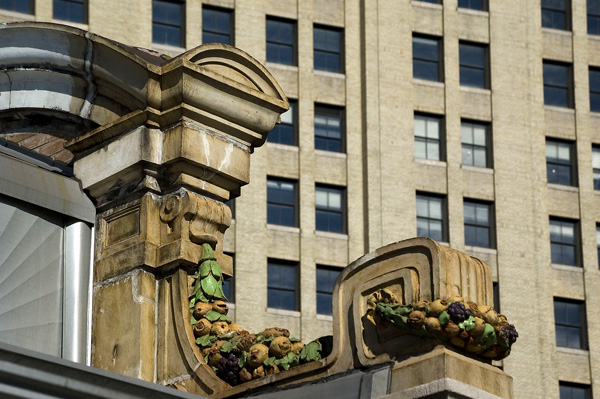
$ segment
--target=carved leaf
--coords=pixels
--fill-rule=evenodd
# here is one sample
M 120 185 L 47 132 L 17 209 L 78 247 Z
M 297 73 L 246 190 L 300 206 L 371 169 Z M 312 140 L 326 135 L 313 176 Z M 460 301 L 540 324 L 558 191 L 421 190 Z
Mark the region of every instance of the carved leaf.
M 199 270 L 200 272 L 200 278 L 204 278 L 208 276 L 211 269 L 211 265 L 212 261 L 204 261 L 201 265 Z
M 219 313 L 215 311 L 212 310 L 208 312 L 203 316 L 207 319 L 211 322 L 212 322 L 216 321 L 220 319 L 222 315 Z
M 213 276 L 217 277 L 221 277 L 222 274 L 220 265 L 215 261 L 211 261 L 210 264 L 210 268 L 213 275 Z
M 313 341 L 303 347 L 300 354 L 300 359 L 304 362 L 308 362 L 322 359 L 320 352 L 322 348 L 321 344 L 317 341 Z
M 201 283 L 202 289 L 204 292 L 206 294 L 214 297 L 216 292 L 219 287 L 219 285 L 215 278 L 211 275 L 210 274 L 206 277 L 201 279 Z

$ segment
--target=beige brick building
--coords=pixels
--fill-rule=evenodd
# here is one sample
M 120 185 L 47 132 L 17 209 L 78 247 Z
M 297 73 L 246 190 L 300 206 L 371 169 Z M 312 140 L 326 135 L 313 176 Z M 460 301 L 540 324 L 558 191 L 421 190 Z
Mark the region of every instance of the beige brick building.
M 235 222 L 226 234 L 225 250 L 235 255 L 235 321 L 255 331 L 271 325 L 283 326 L 304 340 L 330 333 L 332 326 L 326 308 L 317 308 L 317 291 L 327 299 L 327 281 L 317 282 L 358 257 L 388 243 L 416 236 L 418 229 L 489 263 L 497 286 L 501 310 L 517 327 L 521 335 L 512 355 L 501 364 L 514 379 L 515 398 L 557 398 L 588 391 L 600 392 L 600 312 L 600 281 L 597 232 L 600 219 L 600 195 L 594 188 L 594 155 L 600 142 L 600 115 L 589 100 L 600 88 L 594 67 L 600 67 L 600 35 L 595 30 L 595 1 L 572 0 L 563 11 L 536 1 L 492 0 L 478 11 L 476 2 L 449 0 L 437 5 L 429 1 L 327 0 L 189 0 L 185 2 L 155 1 L 155 14 L 168 2 L 176 11 L 169 17 L 153 16 L 152 0 L 92 0 L 82 6 L 83 17 L 77 17 L 77 2 L 34 0 L 0 2 L 13 10 L 0 10 L 0 21 L 33 20 L 69 23 L 112 39 L 174 55 L 202 43 L 203 34 L 222 34 L 268 67 L 294 105 L 294 114 L 283 121 L 293 133 L 291 145 L 269 142 L 254 154 L 250 182 L 235 202 Z M 268 20 L 278 29 L 292 27 L 291 44 L 267 31 Z M 323 37 L 336 39 L 340 47 L 322 46 Z M 203 16 L 212 11 L 215 22 L 203 27 Z M 223 15 L 228 15 L 229 27 L 219 33 Z M 295 269 L 295 279 L 284 281 L 273 276 L 288 276 Z M 268 58 L 267 37 L 275 44 Z M 279 51 L 281 62 L 268 62 Z M 316 206 L 326 221 L 316 219 Z

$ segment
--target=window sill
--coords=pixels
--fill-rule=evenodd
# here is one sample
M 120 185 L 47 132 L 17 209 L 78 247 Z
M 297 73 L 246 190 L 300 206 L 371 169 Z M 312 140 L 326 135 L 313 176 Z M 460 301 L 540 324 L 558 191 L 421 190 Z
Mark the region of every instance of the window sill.
M 482 88 L 467 86 L 460 86 L 460 91 L 465 92 L 476 94 L 491 95 L 491 91 L 490 89 Z
M 475 252 L 488 254 L 493 255 L 497 255 L 497 249 L 493 248 L 490 248 L 482 247 L 465 245 L 465 251 L 475 253 Z
M 348 236 L 347 234 L 335 233 L 323 231 L 315 230 L 315 236 L 317 236 L 342 240 L 348 241 Z
M 332 322 L 333 320 L 333 319 L 332 315 L 321 314 L 317 314 L 316 317 L 317 320 L 326 321 Z
M 443 82 L 432 81 L 415 78 L 413 78 L 413 83 L 419 85 L 434 87 L 439 88 L 445 88 L 445 83 Z
M 575 114 L 575 110 L 574 108 L 560 107 L 558 106 L 544 105 L 544 109 L 547 111 L 557 112 L 561 113 L 570 114 Z
M 267 147 L 276 149 L 281 150 L 293 152 L 299 152 L 299 148 L 298 146 L 275 143 L 266 142 Z
M 295 317 L 299 318 L 301 316 L 301 312 L 297 311 L 288 310 L 275 308 L 271 308 L 267 307 L 266 312 L 269 314 L 274 314 L 284 316 Z
M 600 35 L 589 34 L 588 32 L 588 39 L 596 41 L 600 41 Z
M 272 230 L 299 234 L 300 233 L 300 229 L 299 227 L 295 227 L 279 225 L 271 224 L 267 224 L 267 229 Z
M 495 173 L 493 168 L 487 168 L 474 166 L 468 165 L 460 165 L 463 170 L 475 172 L 494 175 L 494 173 Z
M 595 118 L 600 118 L 600 112 L 598 112 L 590 111 L 590 117 Z
M 345 80 L 346 79 L 346 75 L 344 73 L 334 72 L 325 71 L 319 70 L 313 70 L 314 74 L 317 75 L 321 75 L 321 76 Z
M 420 1 L 416 0 L 412 0 L 410 4 L 425 8 L 429 8 L 438 10 L 442 10 L 443 8 L 442 4 L 434 4 Z
M 326 156 L 334 158 L 345 159 L 347 159 L 347 153 L 329 151 L 316 149 L 314 151 L 315 155 Z
M 267 69 L 278 69 L 293 72 L 298 72 L 298 66 L 293 65 L 279 64 L 281 63 L 266 62 Z
M 489 11 L 475 10 L 466 8 L 462 8 L 458 7 L 457 9 L 458 13 L 460 13 L 470 15 L 480 16 L 489 17 Z
M 587 350 L 579 349 L 564 347 L 557 346 L 556 349 L 557 352 L 561 352 L 563 353 L 579 355 L 584 356 L 589 356 L 589 351 Z
M 577 193 L 579 192 L 579 188 L 575 186 L 570 186 L 552 183 L 548 183 L 548 188 L 551 189 L 563 191 L 573 192 Z
M 180 54 L 186 51 L 186 49 L 182 47 L 155 43 L 152 43 L 152 49 L 158 51 L 158 52 L 162 52 L 168 55 L 173 55 L 175 56 Z
M 36 18 L 34 14 L 22 13 L 14 11 L 1 9 L 0 12 L 1 15 L 12 17 L 24 20 L 32 21 Z
M 415 162 L 432 166 L 439 167 L 444 167 L 444 169 L 447 165 L 448 164 L 444 161 L 439 161 L 426 159 L 420 158 L 415 158 Z
M 552 28 L 542 27 L 542 32 L 552 34 L 556 34 L 560 35 L 567 36 L 571 37 L 573 34 L 573 32 L 569 30 L 556 29 Z
M 577 273 L 583 273 L 584 271 L 583 266 L 571 265 L 556 264 L 552 263 L 551 267 L 556 270 L 567 271 Z

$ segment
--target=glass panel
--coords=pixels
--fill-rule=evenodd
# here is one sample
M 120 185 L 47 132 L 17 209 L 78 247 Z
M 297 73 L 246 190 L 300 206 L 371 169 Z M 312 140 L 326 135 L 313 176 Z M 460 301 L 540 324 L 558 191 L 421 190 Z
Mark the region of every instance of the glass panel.
M 414 119 L 414 130 L 415 136 L 420 137 L 426 137 L 426 118 L 421 116 L 415 116 Z
M 555 333 L 556 331 L 556 345 L 562 347 L 567 347 L 568 345 L 567 332 L 565 327 L 560 326 L 556 326 Z
M 428 118 L 427 121 L 426 125 L 427 129 L 427 136 L 428 138 L 439 139 L 440 125 L 440 124 L 439 120 L 432 118 Z
M 293 104 L 290 103 L 290 108 L 285 112 L 281 115 L 281 122 L 287 124 L 293 124 L 293 112 L 294 112 L 293 108 Z
M 440 221 L 430 221 L 429 224 L 429 237 L 435 240 L 439 241 L 443 241 L 442 226 L 442 222 Z
M 438 45 L 439 41 L 435 39 L 431 39 L 418 37 L 413 37 L 413 57 L 415 58 L 432 61 L 438 61 Z
M 570 160 L 570 150 L 571 146 L 569 144 L 563 143 L 557 143 L 558 147 L 558 159 L 569 162 Z
M 568 87 L 568 66 L 547 63 L 543 63 L 543 73 L 544 85 L 551 85 L 563 87 Z
M 417 199 L 417 216 L 426 217 L 430 216 L 429 215 L 428 200 L 424 197 L 418 196 Z
M 478 125 L 473 125 L 473 137 L 474 143 L 475 145 L 479 145 L 485 147 L 486 145 L 486 135 L 487 131 L 486 126 Z
M 480 225 L 489 226 L 489 206 L 480 204 L 479 203 L 476 207 L 476 219 L 478 224 Z
M 432 160 L 440 160 L 440 146 L 438 142 L 429 142 L 427 145 L 427 159 Z
M 334 191 L 329 191 L 328 199 L 329 201 L 328 208 L 332 210 L 341 210 L 342 208 L 342 196 L 340 192 Z
M 482 68 L 482 70 L 485 66 L 485 48 L 480 46 L 472 45 L 461 43 L 459 48 L 460 66 L 468 66 Z
M 554 307 L 555 323 L 562 324 L 566 324 L 567 320 L 566 303 L 555 300 L 554 303 Z
M 322 189 L 317 188 L 316 190 L 315 199 L 316 206 L 320 208 L 327 208 L 328 202 L 328 197 L 327 192 L 322 190 Z
M 418 60 L 413 60 L 413 77 L 419 79 L 435 81 L 439 80 L 438 68 L 438 64 L 426 61 Z
M 420 139 L 416 139 L 415 142 L 415 158 L 422 159 L 427 159 L 426 140 Z
M 462 148 L 462 163 L 465 165 L 473 166 L 474 164 L 473 153 L 472 148 L 471 146 L 463 145 Z
M 430 198 L 429 201 L 429 217 L 431 218 L 438 219 L 442 219 L 442 204 L 441 199 L 437 198 Z
M 473 166 L 482 167 L 486 167 L 487 165 L 486 154 L 486 150 L 483 148 L 474 148 L 473 153 Z
M 474 204 L 464 202 L 464 222 L 472 224 L 476 222 L 476 209 Z
M 469 123 L 464 123 L 464 121 L 461 125 L 461 139 L 462 143 L 472 144 L 474 143 L 473 132 L 473 125 Z
M 466 86 L 482 88 L 485 88 L 485 71 L 483 70 L 476 69 L 465 67 L 460 67 L 460 84 Z
M 420 237 L 428 237 L 429 235 L 429 224 L 427 220 L 427 219 L 418 218 L 417 221 L 417 236 Z
M 574 326 L 580 326 L 581 324 L 580 316 L 580 312 L 581 308 L 580 305 L 573 303 L 566 303 L 567 322 L 565 323 Z
M 320 314 L 332 314 L 332 295 L 325 294 L 321 293 L 317 293 L 317 313 Z

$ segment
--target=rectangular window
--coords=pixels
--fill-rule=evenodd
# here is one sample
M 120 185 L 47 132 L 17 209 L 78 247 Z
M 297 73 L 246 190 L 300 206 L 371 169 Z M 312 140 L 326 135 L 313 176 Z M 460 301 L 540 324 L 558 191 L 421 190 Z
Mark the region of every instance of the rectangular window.
M 344 109 L 340 107 L 321 105 L 315 105 L 314 118 L 315 149 L 336 152 L 345 152 L 345 138 Z
M 153 0 L 153 26 L 152 24 L 153 43 L 180 47 L 184 47 L 184 37 L 183 33 L 184 19 L 184 3 L 169 1 Z
M 277 124 L 267 136 L 267 141 L 273 143 L 283 144 L 292 146 L 297 145 L 297 128 L 296 130 L 297 122 L 297 102 L 294 100 L 289 100 L 289 109 L 281 115 L 281 123 Z
M 295 311 L 300 309 L 299 303 L 298 286 L 299 279 L 297 263 L 278 260 L 268 259 L 268 266 L 267 293 L 267 307 Z
M 485 0 L 458 0 L 458 7 L 461 8 L 471 9 L 474 10 L 487 11 L 487 1 Z
M 589 69 L 589 80 L 590 102 L 590 112 L 600 112 L 600 69 L 591 67 Z
M 600 147 L 596 146 L 592 146 L 592 160 L 593 174 L 594 190 L 600 190 Z
M 556 106 L 570 108 L 574 108 L 572 77 L 572 68 L 570 64 L 567 64 L 544 61 L 543 66 L 544 96 L 544 101 L 545 105 Z
M 493 205 L 489 203 L 468 200 L 464 200 L 464 219 L 465 241 L 465 245 L 489 248 L 495 247 L 494 242 L 493 226 L 494 222 L 493 213 Z
M 344 39 L 343 30 L 336 28 L 321 26 L 315 26 L 313 35 L 314 63 L 314 69 L 324 71 L 340 73 L 344 73 L 344 69 L 343 54 L 342 50 L 344 46 Z
M 413 77 L 419 79 L 442 82 L 443 80 L 442 49 L 442 42 L 440 38 L 429 37 L 425 36 L 413 36 L 412 40 L 413 54 Z
M 286 226 L 298 227 L 296 207 L 297 201 L 296 187 L 297 183 L 289 180 L 270 177 L 267 178 L 267 223 Z
M 462 164 L 464 165 L 488 168 L 492 168 L 491 143 L 489 130 L 489 125 L 478 123 L 461 121 L 461 128 L 462 152 Z
M 234 43 L 233 36 L 233 12 L 229 9 L 203 6 L 202 11 L 202 43 L 219 43 L 233 45 Z
M 551 254 L 551 262 L 554 264 L 558 264 L 574 266 L 580 266 L 580 243 L 578 225 L 577 221 L 555 218 L 550 218 L 550 232 Z
M 34 14 L 34 0 L 0 0 L 0 9 L 29 14 Z
M 227 299 L 227 302 L 231 303 L 235 303 L 235 254 L 231 253 L 225 253 L 226 255 L 231 256 L 233 264 L 233 275 L 225 279 L 222 286 L 224 294 Z
M 437 160 L 435 161 L 443 160 L 442 122 L 442 118 L 437 116 L 431 116 L 419 114 L 415 114 L 414 119 L 415 151 L 415 158 L 422 159 Z
M 577 186 L 574 164 L 574 146 L 572 143 L 547 139 L 546 144 L 547 178 L 547 182 L 553 184 L 558 184 L 570 186 Z
M 500 300 L 499 283 L 497 282 L 493 282 L 493 306 L 495 311 L 499 313 L 501 313 Z
M 587 18 L 588 34 L 593 35 L 600 35 L 600 0 L 587 0 Z
M 487 45 L 482 45 L 478 44 L 461 42 L 459 45 L 460 79 L 460 85 L 485 89 L 489 89 L 489 74 L 487 50 Z
M 563 30 L 571 30 L 570 4 L 570 0 L 541 0 L 542 27 Z
M 53 0 L 53 17 L 54 19 L 84 24 L 87 23 L 87 0 Z
M 437 241 L 446 242 L 448 241 L 446 225 L 446 210 L 445 197 L 435 195 L 418 193 L 416 201 L 417 203 L 417 236 L 422 237 L 428 237 Z
M 592 399 L 591 387 L 588 385 L 577 384 L 559 381 L 560 399 Z
M 335 282 L 342 269 L 340 268 L 317 265 L 316 275 L 317 309 L 317 313 L 319 314 L 332 315 L 332 295 Z
M 232 216 L 232 219 L 235 219 L 235 199 L 231 199 L 227 201 L 226 200 L 225 205 L 226 205 L 230 208 Z
M 316 225 L 316 230 L 344 234 L 346 234 L 346 192 L 345 188 L 320 185 L 317 184 L 315 188 Z
M 600 268 L 600 225 L 598 224 L 596 224 L 596 234 L 597 248 L 597 252 L 599 268 Z
M 585 315 L 585 307 L 583 302 L 559 298 L 554 298 L 555 331 L 556 333 L 556 345 L 560 347 L 565 347 L 579 349 L 587 349 L 587 343 Z
M 267 17 L 266 22 L 266 60 L 269 62 L 287 65 L 297 65 L 296 34 L 296 22 L 272 17 Z

